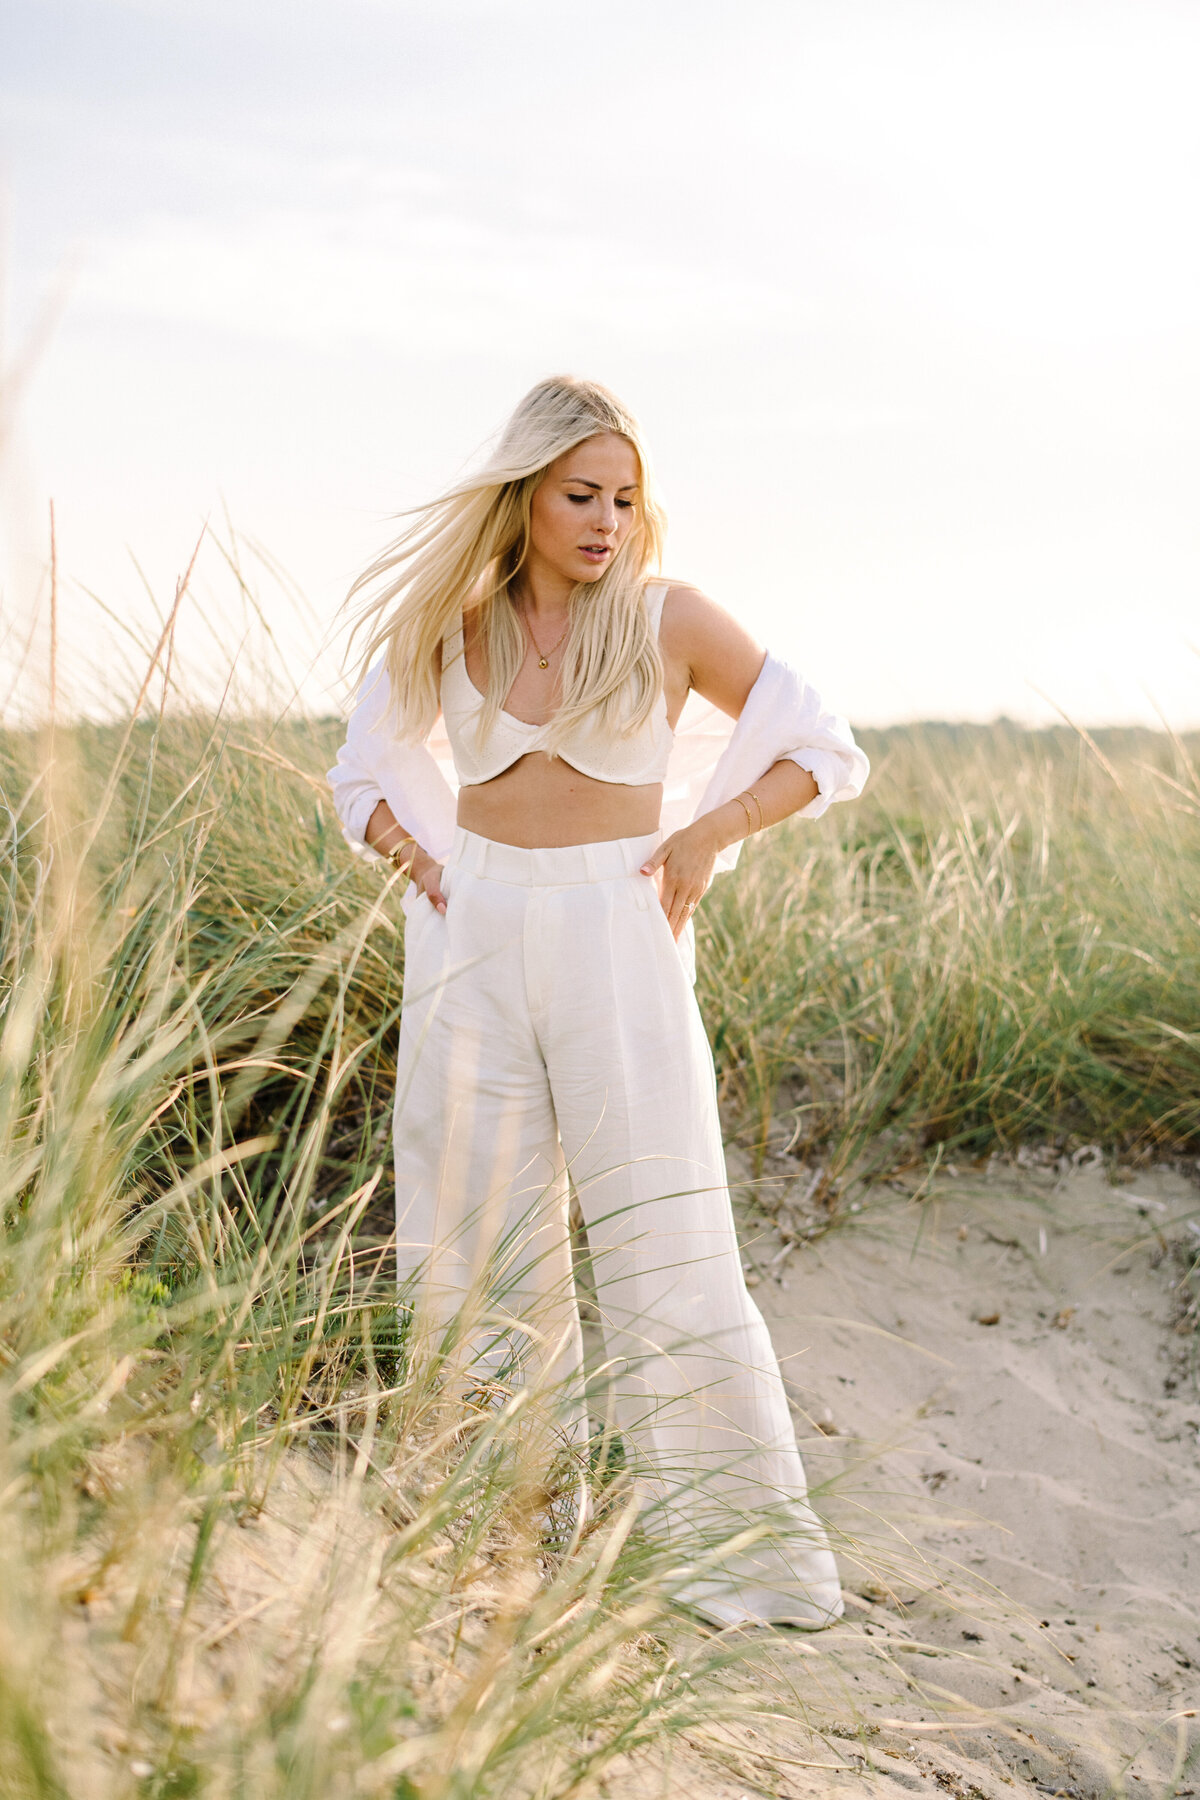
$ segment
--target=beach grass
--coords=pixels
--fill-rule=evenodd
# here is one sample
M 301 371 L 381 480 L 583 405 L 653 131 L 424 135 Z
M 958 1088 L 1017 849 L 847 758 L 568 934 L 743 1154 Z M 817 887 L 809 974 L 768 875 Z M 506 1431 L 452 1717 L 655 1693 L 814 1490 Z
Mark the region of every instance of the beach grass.
M 615 1759 L 715 1718 L 724 1703 L 720 1657 L 668 1630 L 670 1574 L 642 1545 L 620 1483 L 547 1449 L 520 1394 L 449 1405 L 437 1358 L 417 1358 L 399 1335 L 387 1254 L 390 1108 L 403 951 L 397 890 L 343 845 L 322 779 L 339 739 L 338 722 L 148 705 L 129 721 L 8 733 L 0 746 L 6 814 L 0 1063 L 0 1471 L 6 1522 L 0 1597 L 0 1789 L 15 1796 L 465 1796 L 586 1793 Z M 718 881 L 699 920 L 700 1001 L 712 1036 L 728 1130 L 760 1174 L 802 1185 L 810 1214 L 828 1226 L 869 1176 L 1052 1142 L 1066 1155 L 1095 1144 L 1133 1158 L 1195 1151 L 1200 1143 L 1200 804 L 1195 745 L 1148 732 L 1080 734 L 1000 725 L 868 733 L 876 774 L 863 802 L 750 845 L 740 874 Z
M 759 1160 L 773 1141 L 820 1172 L 816 1195 L 831 1211 L 854 1174 L 1016 1150 L 1054 1140 L 1066 1154 L 1094 1145 L 1131 1159 L 1194 1152 L 1200 1143 L 1200 940 L 1196 899 L 1200 869 L 1200 796 L 1196 744 L 1147 731 L 1025 731 L 999 723 L 990 727 L 917 726 L 864 735 L 875 765 L 864 800 L 810 829 L 795 823 L 750 846 L 741 878 L 717 884 L 705 905 L 700 986 L 731 1122 Z
M 717 878 L 697 920 L 700 1005 L 711 1034 L 729 1131 L 757 1157 L 780 1140 L 822 1175 L 820 1195 L 831 1206 L 850 1175 L 890 1157 L 980 1156 L 1054 1138 L 1070 1149 L 1095 1144 L 1131 1157 L 1192 1152 L 1200 1146 L 1200 931 L 1200 742 L 1147 731 L 1027 731 L 1003 723 L 988 727 L 916 726 L 863 735 L 875 767 L 865 798 L 812 824 L 790 823 L 747 846 L 737 875 Z M 89 854 L 110 914 L 148 930 L 168 864 L 191 880 L 182 932 L 188 958 L 205 973 L 204 1027 L 232 1045 L 259 1010 L 289 1000 L 289 1044 L 275 1083 L 261 1070 L 253 1085 L 253 1116 L 312 1099 L 311 1080 L 299 1095 L 289 1075 L 327 1030 L 318 970 L 352 937 L 357 947 L 338 1007 L 358 1052 L 331 1112 L 334 1152 L 317 1182 L 379 1140 L 394 1076 L 390 1049 L 404 962 L 397 889 L 381 902 L 381 882 L 344 845 L 322 778 L 341 736 L 337 720 L 217 720 L 203 713 L 142 723 L 119 758 L 120 727 L 84 727 L 71 736 L 81 814 L 103 810 Z M 7 788 L 20 795 L 36 780 L 35 739 L 9 737 Z
M 720 1713 L 718 1654 L 694 1631 L 683 1655 L 661 1635 L 670 1589 L 717 1557 L 721 1542 L 657 1552 L 641 1538 L 631 1485 L 566 1441 L 554 1391 L 464 1381 L 453 1335 L 416 1337 L 398 1301 L 381 1200 L 400 948 L 391 892 L 358 872 L 322 824 L 323 801 L 279 744 L 234 749 L 221 723 L 197 717 L 9 739 L 0 1090 L 0 1473 L 6 1520 L 0 1577 L 0 1791 L 15 1796 L 444 1796 L 582 1793 L 614 1759 Z

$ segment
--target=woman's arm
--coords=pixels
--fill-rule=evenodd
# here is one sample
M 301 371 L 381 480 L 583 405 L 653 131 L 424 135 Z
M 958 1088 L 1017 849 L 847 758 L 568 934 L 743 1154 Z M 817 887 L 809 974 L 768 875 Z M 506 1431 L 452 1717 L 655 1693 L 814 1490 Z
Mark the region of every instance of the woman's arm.
M 717 856 L 731 844 L 793 815 L 817 797 L 818 786 L 811 774 L 786 758 L 774 764 L 744 793 L 745 804 L 734 799 L 696 819 L 693 823 L 666 838 L 642 869 L 649 875 L 662 867 L 661 896 L 673 932 L 677 938 L 695 907 L 712 882 Z
M 407 843 L 411 853 L 403 858 L 400 867 L 407 867 L 413 883 L 429 900 L 439 912 L 446 912 L 446 902 L 440 887 L 441 865 L 417 843 L 415 836 L 399 822 L 386 800 L 380 800 L 372 812 L 365 828 L 364 841 L 381 856 L 387 857 Z
M 649 875 L 661 869 L 661 897 L 673 932 L 677 937 L 713 878 L 715 860 L 730 844 L 801 811 L 818 797 L 818 784 L 808 770 L 788 758 L 773 762 L 743 794 L 704 814 L 666 839 L 642 869 Z M 738 621 L 693 587 L 672 587 L 664 605 L 660 640 L 670 686 L 694 690 L 730 717 L 739 718 L 767 658 L 764 649 Z
M 439 911 L 446 905 L 440 887 L 441 864 L 426 844 L 445 855 L 453 833 L 454 811 L 452 795 L 426 745 L 402 743 L 394 733 L 386 671 L 378 663 L 367 674 L 348 718 L 346 735 L 333 768 L 328 771 L 331 795 L 347 841 L 356 851 L 385 856 L 409 839 L 413 879 Z

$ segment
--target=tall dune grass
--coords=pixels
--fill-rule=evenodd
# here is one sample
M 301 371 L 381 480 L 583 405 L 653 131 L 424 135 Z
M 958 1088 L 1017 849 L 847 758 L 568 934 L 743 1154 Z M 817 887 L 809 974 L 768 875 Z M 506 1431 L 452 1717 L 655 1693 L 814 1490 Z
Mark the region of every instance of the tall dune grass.
M 820 1193 L 831 1206 L 851 1173 L 931 1156 L 1012 1151 L 1028 1140 L 1054 1138 L 1067 1150 L 1095 1143 L 1128 1156 L 1193 1152 L 1200 1146 L 1200 789 L 1192 745 L 1147 731 L 1106 732 L 1087 739 L 1066 729 L 1033 732 L 1000 725 L 988 728 L 916 727 L 866 735 L 876 774 L 859 806 L 812 832 L 794 825 L 751 847 L 741 879 L 719 883 L 706 902 L 700 989 L 732 1118 L 760 1155 L 770 1141 L 820 1170 Z
M 356 872 L 323 826 L 323 803 L 301 769 L 315 758 L 309 728 L 238 750 L 219 720 L 186 715 L 121 731 L 82 727 L 7 741 L 0 1061 L 0 1478 L 6 1523 L 0 1561 L 0 1791 L 15 1796 L 421 1797 L 582 1793 L 614 1758 L 697 1720 L 696 1679 L 715 1659 L 669 1652 L 655 1634 L 673 1581 L 704 1571 L 705 1546 L 654 1552 L 640 1539 L 628 1485 L 558 1440 L 552 1394 L 500 1388 L 451 1402 L 434 1342 L 418 1357 L 403 1333 L 381 1199 L 390 1039 L 398 990 L 394 897 Z
M 747 846 L 737 875 L 718 878 L 699 915 L 699 998 L 712 1037 L 730 1132 L 760 1156 L 770 1143 L 822 1173 L 829 1202 L 853 1170 L 925 1153 L 980 1155 L 1048 1137 L 1140 1155 L 1200 1149 L 1200 792 L 1194 744 L 1147 731 L 1108 732 L 1088 741 L 1067 729 L 1039 732 L 999 727 L 915 727 L 865 735 L 876 769 L 865 799 L 812 827 L 793 823 Z M 114 779 L 118 727 L 86 727 L 73 734 L 84 814 L 114 788 L 93 852 L 116 914 L 147 919 L 147 883 L 161 883 L 166 868 L 187 869 L 186 954 L 204 977 L 204 1026 L 226 1046 L 252 1039 L 259 1013 L 292 997 L 274 1072 L 259 1068 L 245 1100 L 252 1116 L 299 1121 L 317 1096 L 317 1074 L 295 1081 L 300 1065 L 329 1068 L 317 972 L 355 921 L 370 917 L 338 1000 L 340 1025 L 357 1049 L 333 1100 L 317 1191 L 384 1137 L 403 953 L 398 908 L 342 843 L 322 780 L 341 733 L 333 719 L 273 723 L 178 715 L 138 727 Z M 9 785 L 20 791 L 32 777 L 32 738 L 8 739 Z
M 6 815 L 0 1055 L 0 1468 L 6 1524 L 0 1576 L 0 1789 L 25 1796 L 465 1796 L 583 1793 L 614 1757 L 714 1714 L 713 1663 L 661 1637 L 673 1572 L 640 1541 L 619 1472 L 530 1456 L 526 1397 L 448 1408 L 433 1365 L 413 1360 L 399 1334 L 385 1246 L 391 1211 L 387 1147 L 403 948 L 396 891 L 353 860 L 336 830 L 322 778 L 340 735 L 337 723 L 173 707 L 117 723 L 8 734 L 0 744 Z M 771 834 L 706 899 L 700 924 L 701 1000 L 713 1037 L 730 1132 L 835 1212 L 849 1179 L 871 1166 L 1014 1147 L 1030 1135 L 1146 1152 L 1197 1148 L 1200 1137 L 1200 806 L 1190 747 L 1148 733 L 1080 738 L 996 729 L 891 731 L 870 741 L 877 776 L 862 805 Z M 573 1504 L 582 1483 L 596 1500 L 590 1518 Z

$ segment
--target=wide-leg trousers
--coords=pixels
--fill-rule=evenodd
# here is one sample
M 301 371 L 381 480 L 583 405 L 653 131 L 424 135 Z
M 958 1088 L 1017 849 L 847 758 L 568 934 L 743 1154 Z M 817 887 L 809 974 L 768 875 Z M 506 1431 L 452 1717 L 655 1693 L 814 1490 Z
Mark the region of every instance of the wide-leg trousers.
M 492 1357 L 512 1357 L 564 1391 L 582 1395 L 582 1342 L 567 1210 L 572 1185 L 584 1216 L 604 1348 L 604 1389 L 611 1422 L 643 1472 L 647 1528 L 711 1534 L 715 1521 L 768 1526 L 761 1540 L 729 1557 L 690 1596 L 722 1622 L 783 1618 L 817 1626 L 841 1614 L 836 1564 L 811 1507 L 780 1372 L 764 1321 L 745 1286 L 727 1183 L 712 1060 L 692 986 L 651 879 L 638 873 L 658 836 L 529 851 L 458 830 L 444 871 L 445 915 L 411 889 L 395 1115 L 397 1237 L 400 1278 L 413 1277 L 443 1321 L 459 1306 L 486 1310 Z

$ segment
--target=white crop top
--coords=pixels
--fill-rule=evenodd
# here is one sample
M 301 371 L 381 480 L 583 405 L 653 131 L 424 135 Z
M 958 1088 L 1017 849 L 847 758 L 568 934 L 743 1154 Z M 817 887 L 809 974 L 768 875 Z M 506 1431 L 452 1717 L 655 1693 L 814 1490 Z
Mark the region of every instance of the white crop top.
M 478 719 L 485 700 L 467 674 L 462 623 L 444 639 L 441 690 L 442 713 L 460 786 L 477 785 L 495 778 L 521 757 L 540 748 L 548 726 L 531 724 L 501 709 L 486 740 L 478 742 Z M 638 731 L 627 737 L 617 737 L 604 730 L 599 720 L 584 719 L 555 752 L 579 772 L 597 780 L 638 787 L 663 782 L 674 737 L 668 719 L 665 695 L 660 692 L 650 717 Z M 644 594 L 651 626 L 657 637 L 668 583 L 648 585 Z

